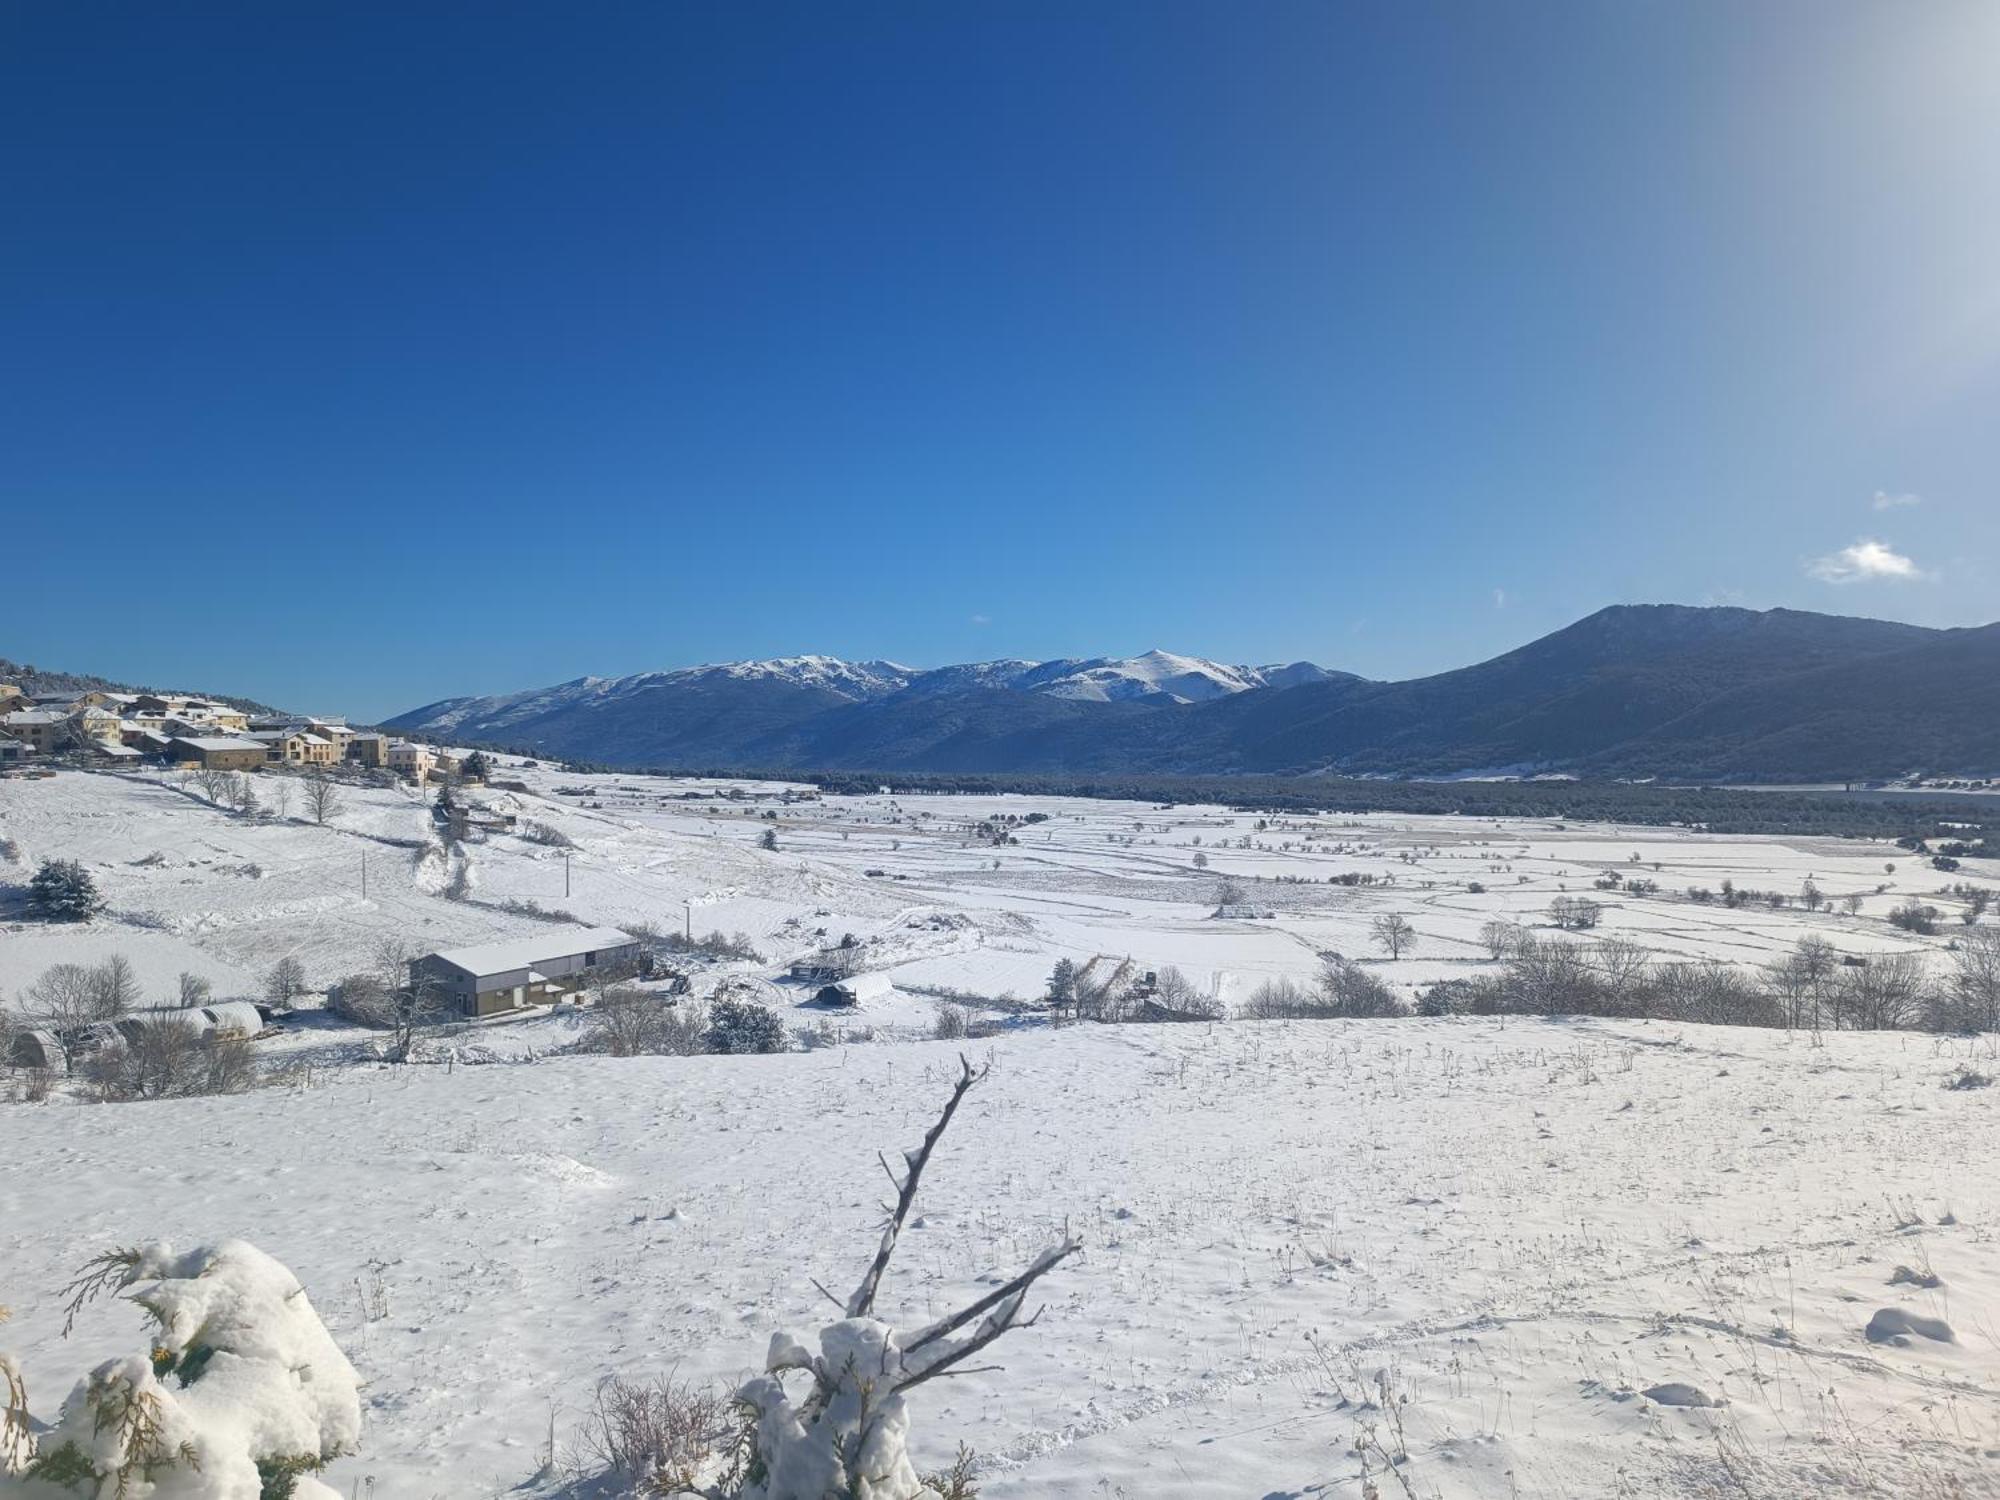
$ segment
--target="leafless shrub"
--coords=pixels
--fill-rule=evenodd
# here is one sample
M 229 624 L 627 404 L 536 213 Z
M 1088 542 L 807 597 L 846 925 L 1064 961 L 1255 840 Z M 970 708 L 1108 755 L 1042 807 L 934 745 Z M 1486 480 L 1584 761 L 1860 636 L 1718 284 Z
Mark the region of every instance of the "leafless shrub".
M 686 954 L 717 961 L 734 960 L 761 961 L 761 956 L 747 933 L 725 934 L 718 930 L 704 935 L 689 937 L 681 933 L 669 931 L 659 936 L 657 945 L 660 951 L 667 953 Z
M 969 1013 L 963 1006 L 948 1001 L 937 1004 L 932 1033 L 934 1038 L 944 1040 L 961 1040 L 967 1037 L 969 1029 Z
M 1886 919 L 1893 925 L 1912 934 L 1928 936 L 1937 934 L 1941 914 L 1938 908 L 1923 902 L 1912 896 L 1891 911 Z
M 518 825 L 517 832 L 519 837 L 532 844 L 566 850 L 575 850 L 578 846 L 573 839 L 551 824 L 533 820 L 524 820 Z
M 513 898 L 501 898 L 497 903 L 499 909 L 511 914 L 548 922 L 570 925 L 582 925 L 579 918 L 567 910 L 546 907 L 531 899 Z
M 1176 967 L 1170 966 L 1159 971 L 1156 978 L 1155 999 L 1159 1007 L 1175 1016 L 1206 1020 L 1224 1020 L 1226 1009 L 1218 997 L 1205 994 Z
M 1932 988 L 1921 957 L 1915 953 L 1877 956 L 1861 967 L 1846 970 L 1831 999 L 1837 1025 L 1852 1029 L 1899 1029 L 1913 1026 L 1929 1010 Z
M 446 995 L 436 981 L 403 973 L 405 945 L 388 938 L 377 946 L 378 974 L 349 974 L 328 991 L 328 1008 L 345 1020 L 391 1033 L 390 1059 L 399 1062 L 410 1060 L 420 1031 L 448 1018 L 450 1011 Z
M 613 1377 L 599 1383 L 592 1408 L 584 1420 L 570 1463 L 580 1472 L 610 1476 L 640 1495 L 670 1497 L 694 1492 L 712 1461 L 737 1443 L 740 1413 L 713 1393 L 665 1376 L 650 1382 L 633 1382 Z
M 1246 1019 L 1261 1020 L 1325 1017 L 1332 1014 L 1318 994 L 1287 976 L 1262 981 L 1240 1007 L 1240 1015 Z
M 702 1008 L 690 1002 L 673 1002 L 635 987 L 615 986 L 607 990 L 590 1010 L 588 1025 L 576 1051 L 616 1057 L 701 1055 L 708 1050 L 704 1040 L 709 1020 Z
M 84 1073 L 100 1101 L 111 1102 L 192 1097 L 243 1092 L 257 1080 L 251 1045 L 243 1038 L 200 1033 L 187 1025 L 165 1022 L 136 1027 L 123 1045 L 100 1049 L 85 1065 Z
M 1628 1014 L 1712 1024 L 1781 1027 L 1787 1022 L 1783 1008 L 1752 970 L 1711 961 L 1666 963 L 1655 968 L 1651 1000 Z
M 1407 1008 L 1386 983 L 1359 964 L 1337 956 L 1324 959 L 1319 980 L 1319 991 L 1325 1014 L 1342 1017 L 1371 1018 L 1396 1017 L 1408 1014 Z

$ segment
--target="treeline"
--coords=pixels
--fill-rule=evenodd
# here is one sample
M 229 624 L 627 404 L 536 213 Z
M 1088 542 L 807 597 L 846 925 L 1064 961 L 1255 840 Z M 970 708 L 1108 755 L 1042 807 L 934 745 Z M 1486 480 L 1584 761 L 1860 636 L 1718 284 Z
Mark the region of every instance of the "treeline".
M 1417 1009 L 1421 1015 L 1575 1015 L 1811 1030 L 1922 1030 L 1943 1033 L 1981 1033 L 2000 1029 L 2000 927 L 1973 928 L 1953 945 L 1948 972 L 1934 974 L 1920 954 L 1841 955 L 1825 940 L 1811 935 L 1769 966 L 1661 959 L 1624 939 L 1585 943 L 1543 937 L 1497 922 L 1481 935 L 1502 963 L 1493 972 L 1435 983 L 1420 994 Z
M 1333 778 L 1128 776 L 1106 777 L 924 773 L 758 772 L 738 770 L 670 773 L 775 779 L 806 783 L 836 795 L 868 795 L 884 787 L 899 795 L 955 793 L 1056 796 L 1169 804 L 1216 804 L 1253 812 L 1444 815 L 1629 823 L 1650 826 L 1689 826 L 1724 833 L 1967 840 L 1967 828 L 1980 829 L 1997 810 L 1991 798 L 1920 793 L 1805 793 L 1603 782 L 1424 782 Z

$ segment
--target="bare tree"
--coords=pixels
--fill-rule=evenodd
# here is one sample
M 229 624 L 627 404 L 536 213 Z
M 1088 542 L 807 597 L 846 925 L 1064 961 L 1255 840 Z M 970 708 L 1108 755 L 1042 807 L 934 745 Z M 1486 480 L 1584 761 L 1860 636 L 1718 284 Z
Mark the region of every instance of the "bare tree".
M 964 1363 L 1013 1330 L 1033 1325 L 1041 1313 L 1023 1316 L 1033 1285 L 1080 1249 L 1081 1241 L 1067 1233 L 1015 1275 L 959 1309 L 918 1330 L 896 1331 L 875 1314 L 877 1298 L 931 1157 L 967 1091 L 986 1075 L 961 1058 L 961 1074 L 940 1116 L 917 1149 L 902 1154 L 902 1175 L 883 1162 L 897 1193 L 874 1256 L 856 1291 L 845 1300 L 825 1293 L 840 1309 L 840 1320 L 822 1332 L 817 1355 L 800 1338 L 780 1333 L 771 1343 L 765 1374 L 743 1385 L 737 1399 L 755 1419 L 748 1432 L 749 1460 L 765 1474 L 812 1474 L 814 1493 L 916 1495 L 922 1489 L 905 1450 L 908 1393 L 937 1378 L 963 1372 Z M 811 1383 L 801 1391 L 788 1390 L 786 1380 L 803 1375 Z M 719 1486 L 696 1492 L 715 1500 L 732 1492 Z
M 1155 998 L 1161 1007 L 1177 1016 L 1198 1017 L 1214 1020 L 1222 1019 L 1224 1012 L 1220 1001 L 1204 993 L 1177 967 L 1169 966 L 1157 972 Z
M 137 993 L 130 965 L 122 957 L 115 955 L 97 967 L 71 963 L 53 965 L 22 993 L 22 1010 L 32 1025 L 48 1029 L 63 1037 L 96 1023 L 114 1020 L 126 1012 Z
M 1777 988 L 1787 1001 L 1789 1010 L 1787 1025 L 1795 1027 L 1808 1021 L 1814 1031 L 1822 1028 L 1827 987 L 1838 970 L 1840 959 L 1830 943 L 1814 934 L 1800 940 L 1783 962 L 1777 978 Z M 1810 1008 L 1809 1015 L 1798 1007 L 1802 999 Z
M 223 806 L 229 801 L 235 773 L 205 764 L 195 767 L 190 779 L 205 797 L 217 806 Z
M 210 980 L 190 972 L 183 971 L 178 977 L 178 1002 L 181 1008 L 192 1008 L 204 1006 L 208 1003 L 212 990 Z
M 1912 953 L 1873 956 L 1866 965 L 1846 971 L 1845 981 L 1837 986 L 1832 1003 L 1841 1024 L 1852 1029 L 1896 1029 L 1907 1027 L 1930 1008 L 1931 986 L 1921 955 Z
M 293 788 L 290 778 L 281 776 L 274 779 L 269 789 L 271 810 L 277 818 L 286 819 L 290 817 L 293 799 Z
M 287 955 L 274 964 L 266 977 L 265 994 L 272 1004 L 282 1009 L 289 1009 L 300 994 L 304 993 L 307 987 L 307 977 L 303 964 L 296 956 Z
M 306 811 L 315 824 L 323 825 L 341 809 L 343 800 L 340 785 L 322 766 L 310 767 L 302 779 L 303 797 Z
M 390 1060 L 406 1062 L 413 1054 L 419 1032 L 448 1018 L 447 996 L 437 981 L 411 974 L 399 982 L 385 983 L 379 976 L 363 973 L 344 977 L 331 991 L 331 1008 L 343 1018 L 391 1033 Z
M 406 939 L 393 935 L 385 935 L 376 942 L 372 954 L 375 976 L 382 987 L 388 990 L 395 990 L 408 982 L 411 962 L 416 955 L 414 949 Z
M 1551 901 L 1549 916 L 1554 925 L 1563 930 L 1580 931 L 1595 928 L 1601 919 L 1603 908 L 1601 904 L 1588 898 L 1560 896 Z
M 1515 923 L 1499 919 L 1494 919 L 1482 924 L 1478 938 L 1493 960 L 1497 962 L 1509 956 L 1527 935 L 1524 929 Z
M 238 772 L 230 775 L 227 795 L 230 803 L 239 814 L 249 815 L 259 811 L 259 802 L 255 786 L 248 774 Z
M 2000 1030 L 2000 927 L 1978 927 L 1964 934 L 1954 955 L 1954 973 L 1934 1004 L 1934 1028 L 1941 1030 L 1984 1032 Z
M 103 959 L 92 971 L 97 1008 L 105 1017 L 115 1017 L 129 1012 L 140 1000 L 140 988 L 132 965 L 123 955 L 114 953 Z
M 1371 925 L 1371 937 L 1373 942 L 1387 953 L 1392 961 L 1400 959 L 1405 951 L 1414 947 L 1417 935 L 1413 925 L 1399 913 L 1386 913 L 1375 918 Z

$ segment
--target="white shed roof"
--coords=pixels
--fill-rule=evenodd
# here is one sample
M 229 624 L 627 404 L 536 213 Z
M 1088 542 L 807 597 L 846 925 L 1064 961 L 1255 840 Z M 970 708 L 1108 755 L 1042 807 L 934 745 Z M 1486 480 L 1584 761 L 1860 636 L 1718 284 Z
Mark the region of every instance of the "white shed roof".
M 258 740 L 234 737 L 180 737 L 177 742 L 206 751 L 241 750 L 253 750 L 263 753 L 269 748 Z
M 263 1029 L 263 1019 L 255 1004 L 248 1001 L 226 1001 L 204 1008 L 203 1012 L 216 1029 L 242 1031 L 245 1035 L 254 1036 Z
M 619 929 L 578 927 L 554 931 L 532 937 L 437 952 L 430 956 L 478 976 L 529 968 L 554 959 L 633 944 L 637 940 Z
M 851 1003 L 860 1003 L 888 995 L 894 987 L 891 977 L 886 973 L 869 972 L 851 975 L 836 982 L 832 986 L 848 998 Z
M 204 1008 L 179 1008 L 134 1011 L 117 1020 L 116 1027 L 131 1037 L 148 1028 L 161 1027 L 177 1027 L 200 1033 L 214 1029 L 214 1021 Z

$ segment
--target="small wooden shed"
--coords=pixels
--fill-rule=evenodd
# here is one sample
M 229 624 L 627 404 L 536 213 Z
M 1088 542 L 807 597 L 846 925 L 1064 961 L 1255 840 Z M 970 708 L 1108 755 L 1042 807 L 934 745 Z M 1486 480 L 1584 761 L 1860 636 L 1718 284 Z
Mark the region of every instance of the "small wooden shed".
M 832 982 L 819 989 L 814 998 L 814 1003 L 828 1006 L 857 1007 L 874 1000 L 886 998 L 894 990 L 893 982 L 886 973 L 858 973 Z

